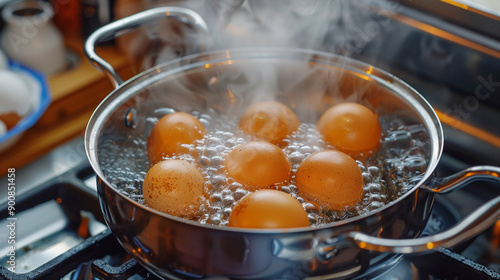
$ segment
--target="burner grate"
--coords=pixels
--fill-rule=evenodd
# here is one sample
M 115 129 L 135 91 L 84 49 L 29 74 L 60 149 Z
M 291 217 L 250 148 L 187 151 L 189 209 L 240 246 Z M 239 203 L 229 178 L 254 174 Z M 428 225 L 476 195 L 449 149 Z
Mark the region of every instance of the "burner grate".
M 61 279 L 67 275 L 75 269 L 76 264 L 87 262 L 93 259 L 101 257 L 104 252 L 108 252 L 120 249 L 120 246 L 109 230 L 107 230 L 93 237 L 91 237 L 64 253 L 44 264 L 36 269 L 26 273 L 20 274 L 13 272 L 2 266 L 0 266 L 0 276 L 4 279 L 33 280 L 38 279 Z
M 144 269 L 138 264 L 136 260 L 131 259 L 117 267 L 113 266 L 102 260 L 97 260 L 93 261 L 92 266 L 93 275 L 101 279 L 127 279 L 138 274 Z

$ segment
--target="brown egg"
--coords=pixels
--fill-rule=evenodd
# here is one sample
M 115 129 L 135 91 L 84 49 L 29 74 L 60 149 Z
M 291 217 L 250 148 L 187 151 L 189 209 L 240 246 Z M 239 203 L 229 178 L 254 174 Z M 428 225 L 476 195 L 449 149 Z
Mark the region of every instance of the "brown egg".
M 331 150 L 327 150 L 310 154 L 302 163 L 297 170 L 295 177 L 295 181 L 299 192 L 309 199 L 317 202 L 321 206 L 333 210 L 341 210 L 353 206 L 362 199 L 364 194 L 363 185 L 363 179 L 361 171 L 355 160 L 343 152 Z
M 366 107 L 360 104 L 347 102 L 337 105 L 330 108 L 322 115 L 317 124 L 317 129 L 323 136 L 327 142 L 333 145 L 339 150 L 347 153 L 352 156 L 367 155 L 374 152 L 378 149 L 381 137 L 381 128 L 376 114 Z
M 282 228 L 306 227 L 310 226 L 309 220 L 306 212 L 298 201 L 286 193 L 276 190 L 260 190 L 249 194 L 236 203 L 230 215 L 228 226 L 247 228 L 265 228 L 269 229 Z
M 13 112 L 9 112 L 9 113 L 0 114 L 0 120 L 4 122 L 8 130 L 12 129 L 21 119 L 21 118 L 17 113 Z
M 277 146 L 267 142 L 261 141 L 253 141 L 241 145 L 233 149 L 225 158 L 224 165 L 228 175 L 238 182 L 251 189 L 256 189 L 276 184 L 289 179 L 291 170 L 291 165 L 285 153 Z
M 177 112 L 163 117 L 156 123 L 151 132 L 148 141 L 147 150 L 148 148 L 148 154 L 151 164 L 153 164 L 163 159 L 164 156 L 170 156 L 177 153 L 185 153 L 189 151 L 181 146 L 184 144 L 191 144 L 196 140 L 202 139 L 206 135 L 206 131 L 202 123 L 192 115 L 181 112 Z
M 253 105 L 246 110 L 242 116 L 239 123 L 239 128 L 241 129 L 247 134 L 257 137 L 257 138 L 274 144 L 278 144 L 289 135 L 290 135 L 300 126 L 300 122 L 297 116 L 290 108 L 283 104 L 275 101 L 268 101 L 259 103 Z
M 200 206 L 200 200 L 204 191 L 204 186 L 203 177 L 196 167 L 186 161 L 177 159 L 170 159 L 159 162 L 150 168 L 145 177 L 143 185 L 143 194 L 146 204 L 150 207 L 168 214 L 179 216 L 184 216 L 191 217 L 195 215 Z

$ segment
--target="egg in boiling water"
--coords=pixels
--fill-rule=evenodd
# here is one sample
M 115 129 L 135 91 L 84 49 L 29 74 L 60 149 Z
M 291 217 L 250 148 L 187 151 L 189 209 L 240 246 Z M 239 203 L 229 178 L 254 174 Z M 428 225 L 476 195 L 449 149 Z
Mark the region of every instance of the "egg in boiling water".
M 171 215 L 191 217 L 195 215 L 200 206 L 201 201 L 204 191 L 204 186 L 203 177 L 196 167 L 184 160 L 176 159 L 170 159 L 159 162 L 150 168 L 145 177 L 143 184 L 143 196 L 147 205 L 155 209 Z
M 322 115 L 317 123 L 317 130 L 320 132 L 327 142 L 333 145 L 339 150 L 356 157 L 361 155 L 365 156 L 376 151 L 378 149 L 381 137 L 381 129 L 377 115 L 368 108 L 360 104 L 348 102 L 333 106 Z
M 310 225 L 307 213 L 299 202 L 288 194 L 277 190 L 260 190 L 249 194 L 244 197 L 235 204 L 229 218 L 228 226 L 234 227 L 251 228 L 265 228 L 269 229 L 284 228 L 306 227 Z
M 299 192 L 303 194 L 308 199 L 316 201 L 321 206 L 327 209 L 334 210 L 341 210 L 353 206 L 362 199 L 364 194 L 362 173 L 355 160 L 348 155 L 342 152 L 333 150 L 324 150 L 312 154 L 305 159 L 298 168 L 295 175 L 295 181 Z
M 184 153 L 188 151 L 182 147 L 182 144 L 191 144 L 196 140 L 202 139 L 207 133 L 202 123 L 195 117 L 189 114 L 181 112 L 176 112 L 163 117 L 156 123 L 151 132 L 149 137 L 147 146 L 148 154 L 151 164 L 153 164 L 161 160 L 166 156 L 170 156 L 177 153 Z
M 291 165 L 285 153 L 277 146 L 264 141 L 251 141 L 236 147 L 225 157 L 224 163 L 225 169 L 231 178 L 251 189 L 256 189 L 276 184 L 289 179 L 291 170 Z
M 290 108 L 283 104 L 275 101 L 265 101 L 252 105 L 245 111 L 240 120 L 239 124 L 239 128 L 243 130 L 246 134 L 254 136 L 258 139 L 270 142 L 274 144 L 278 144 L 297 129 L 300 125 L 300 121 L 296 115 Z

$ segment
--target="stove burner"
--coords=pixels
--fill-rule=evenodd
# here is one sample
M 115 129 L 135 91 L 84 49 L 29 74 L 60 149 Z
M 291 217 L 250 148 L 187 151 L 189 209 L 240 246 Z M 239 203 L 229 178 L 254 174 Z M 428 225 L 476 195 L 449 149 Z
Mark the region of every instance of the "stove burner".
M 385 274 L 376 279 L 384 280 L 407 279 L 419 280 L 460 279 L 500 279 L 499 273 L 482 265 L 480 265 L 455 252 L 462 252 L 475 240 L 469 240 L 469 241 L 454 248 L 455 253 L 449 249 L 438 248 L 437 252 L 423 254 L 406 256 L 402 261 Z M 454 207 L 444 197 L 436 197 L 436 201 L 429 222 L 421 235 L 426 236 L 436 234 L 453 226 L 456 222 L 460 220 L 461 216 Z

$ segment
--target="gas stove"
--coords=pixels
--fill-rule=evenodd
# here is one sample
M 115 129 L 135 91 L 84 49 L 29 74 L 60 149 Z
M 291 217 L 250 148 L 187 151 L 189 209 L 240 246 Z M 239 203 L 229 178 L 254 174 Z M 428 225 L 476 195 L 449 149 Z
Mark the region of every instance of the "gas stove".
M 444 154 L 437 169 L 436 177 L 444 177 L 474 165 L 500 165 L 500 126 L 494 121 L 500 119 L 500 99 L 496 92 L 500 87 L 500 43 L 496 37 L 491 35 L 491 26 L 482 33 L 481 26 L 472 26 L 442 17 L 438 13 L 410 3 L 389 1 L 396 4 L 381 18 L 373 17 L 372 25 L 359 26 L 358 33 L 349 49 L 349 56 L 368 62 L 392 73 L 416 88 L 434 107 L 443 123 L 446 137 Z M 7 279 L 159 279 L 145 269 L 127 254 L 104 223 L 97 196 L 95 176 L 86 158 L 83 138 L 77 138 L 21 169 L 9 171 L 1 181 L 3 186 L 15 185 L 15 195 L 10 194 L 7 187 L 0 188 L 0 235 L 4 241 L 0 242 L 0 278 Z M 360 279 L 500 279 L 500 221 L 475 238 L 454 248 L 436 250 L 431 253 L 388 258 L 368 270 Z M 500 194 L 500 184 L 480 182 L 471 184 L 459 191 L 437 197 L 430 219 L 422 235 L 435 234 L 448 228 L 483 202 Z M 9 240 L 15 240 L 17 250 L 12 252 Z M 499 24 L 493 15 L 486 20 Z M 380 14 L 385 10 L 375 9 L 374 14 Z M 384 28 L 370 29 L 377 24 Z M 385 20 L 390 11 L 390 21 Z
M 83 148 L 83 138 L 78 138 L 54 151 L 25 169 L 15 171 L 22 185 L 24 176 L 28 176 L 29 167 L 37 166 L 37 170 L 45 174 L 52 173 L 54 177 L 45 182 L 23 191 L 16 199 L 16 243 L 19 249 L 15 254 L 15 269 L 10 269 L 8 246 L 4 244 L 0 249 L 2 253 L 0 276 L 4 279 L 160 279 L 146 270 L 127 254 L 104 223 L 97 198 L 95 175 L 86 160 Z M 391 258 L 370 269 L 361 279 L 500 279 L 500 253 L 498 249 L 500 225 L 495 225 L 475 239 L 452 249 L 440 249 L 434 253 Z M 460 191 L 436 199 L 432 214 L 423 235 L 435 234 L 450 227 L 473 208 L 492 195 L 500 195 L 500 189 L 493 184 L 478 183 L 471 185 Z M 438 175 L 444 175 L 464 168 L 468 165 L 445 154 L 438 169 Z M 9 220 L 8 211 L 4 206 L 1 212 L 1 232 L 7 236 Z M 68 160 L 74 164 L 66 171 L 58 169 Z

